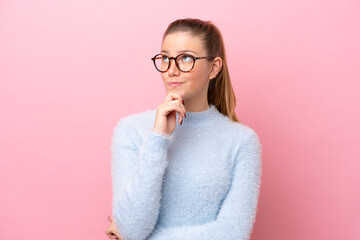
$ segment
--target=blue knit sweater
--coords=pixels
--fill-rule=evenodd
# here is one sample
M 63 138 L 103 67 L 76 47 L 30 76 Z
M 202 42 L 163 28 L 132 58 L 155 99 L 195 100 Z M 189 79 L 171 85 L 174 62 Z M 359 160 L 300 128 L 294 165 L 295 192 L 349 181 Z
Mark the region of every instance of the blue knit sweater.
M 114 129 L 111 147 L 112 156 L 111 167 L 113 198 L 113 217 L 116 225 L 124 240 L 248 240 L 255 220 L 261 179 L 261 146 L 258 136 L 254 130 L 244 124 L 232 121 L 211 104 L 207 110 L 200 112 L 186 112 L 187 117 L 183 121 L 182 126 L 178 122 L 172 135 L 158 134 L 153 131 L 156 109 L 133 114 L 121 118 Z

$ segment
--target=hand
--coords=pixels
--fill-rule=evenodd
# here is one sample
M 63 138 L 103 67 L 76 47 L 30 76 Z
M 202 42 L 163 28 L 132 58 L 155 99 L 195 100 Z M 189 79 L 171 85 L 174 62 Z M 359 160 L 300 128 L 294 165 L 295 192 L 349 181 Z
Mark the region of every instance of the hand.
M 186 117 L 186 111 L 182 97 L 179 93 L 169 92 L 165 99 L 163 103 L 157 106 L 157 111 L 153 131 L 162 134 L 170 134 L 170 135 L 174 132 L 176 125 L 176 111 L 179 115 L 179 119 L 178 117 L 179 124 L 182 124 L 183 119 Z
M 106 234 L 109 238 L 110 239 L 115 239 L 122 240 L 121 235 L 118 230 L 116 226 L 114 221 L 113 220 L 112 216 L 109 216 L 108 219 L 111 223 L 109 227 L 105 232 Z

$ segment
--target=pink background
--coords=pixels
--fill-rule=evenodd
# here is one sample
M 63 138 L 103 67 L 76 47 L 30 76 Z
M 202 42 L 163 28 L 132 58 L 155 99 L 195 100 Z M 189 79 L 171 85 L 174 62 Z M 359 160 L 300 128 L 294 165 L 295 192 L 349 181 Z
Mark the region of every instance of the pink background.
M 241 121 L 255 130 L 260 136 L 263 147 L 263 173 L 258 213 L 252 236 L 252 240 L 273 239 L 279 240 L 328 239 L 360 239 L 359 145 L 360 141 L 359 81 L 360 77 L 360 1 L 298 0 L 250 1 L 145 1 L 141 2 L 86 0 L 19 1 L 1 0 L 0 6 L 0 239 L 90 239 L 107 239 L 105 231 L 109 224 L 106 218 L 111 212 L 110 142 L 114 125 L 123 116 L 155 107 L 164 100 L 165 94 L 160 75 L 154 68 L 150 59 L 159 52 L 162 34 L 169 23 L 178 18 L 195 17 L 213 21 L 222 31 L 226 46 L 231 77 L 237 99 L 236 111 Z

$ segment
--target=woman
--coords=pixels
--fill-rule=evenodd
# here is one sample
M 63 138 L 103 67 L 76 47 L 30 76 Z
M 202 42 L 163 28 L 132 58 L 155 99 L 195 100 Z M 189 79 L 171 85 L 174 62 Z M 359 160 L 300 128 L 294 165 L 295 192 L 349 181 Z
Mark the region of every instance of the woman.
M 161 74 L 166 92 L 165 100 L 154 109 L 123 117 L 114 129 L 112 143 L 113 217 L 109 218 L 112 225 L 105 231 L 109 238 L 116 238 L 124 240 L 216 240 L 249 239 L 256 214 L 261 178 L 261 146 L 258 136 L 254 130 L 238 121 L 234 111 L 236 101 L 231 84 L 227 67 L 224 45 L 220 31 L 209 21 L 202 21 L 198 19 L 179 19 L 170 24 L 164 34 L 160 53 L 151 58 L 156 68 Z

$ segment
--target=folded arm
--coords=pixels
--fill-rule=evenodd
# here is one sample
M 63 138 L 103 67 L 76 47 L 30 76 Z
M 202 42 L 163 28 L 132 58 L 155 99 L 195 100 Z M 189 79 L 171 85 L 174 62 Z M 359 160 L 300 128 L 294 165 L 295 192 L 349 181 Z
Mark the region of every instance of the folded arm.
M 144 140 L 140 146 L 136 145 L 134 130 L 127 118 L 126 120 L 121 119 L 114 129 L 111 148 L 111 167 L 113 198 L 113 214 L 115 225 L 125 240 L 144 240 L 154 228 L 159 214 L 162 182 L 164 172 L 167 165 L 167 147 L 170 137 L 158 134 L 149 129 L 146 134 Z
M 160 228 L 149 237 L 148 240 L 245 240 L 249 239 L 255 219 L 261 180 L 261 145 L 256 133 L 248 138 L 237 152 L 233 174 L 232 184 L 222 204 L 216 220 L 202 225 L 164 228 Z

